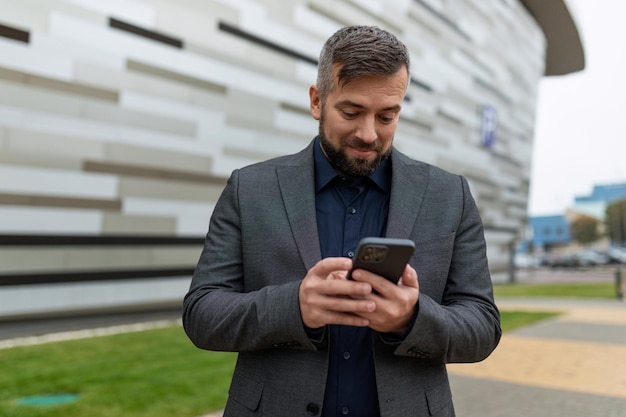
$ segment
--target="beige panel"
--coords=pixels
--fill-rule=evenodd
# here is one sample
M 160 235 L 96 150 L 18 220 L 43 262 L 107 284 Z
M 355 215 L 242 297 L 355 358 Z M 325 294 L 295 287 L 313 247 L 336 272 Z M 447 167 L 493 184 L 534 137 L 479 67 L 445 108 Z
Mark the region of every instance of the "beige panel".
M 210 91 L 216 94 L 220 93 L 210 90 L 199 89 L 193 86 L 181 83 L 177 81 L 145 73 L 137 72 L 124 72 L 123 86 L 124 90 L 132 91 L 152 96 L 157 96 L 162 99 L 173 100 L 173 101 L 187 103 L 191 101 L 191 96 L 195 90 L 206 91 Z
M 90 98 L 113 102 L 117 102 L 119 100 L 119 96 L 118 92 L 75 83 L 61 81 L 39 76 L 27 75 L 26 78 L 26 83 L 36 87 L 63 92 L 69 94 L 73 94 Z
M 79 82 L 99 87 L 100 88 L 113 91 L 119 91 L 123 85 L 126 74 L 113 66 L 106 66 L 90 61 L 78 59 L 74 65 L 74 78 Z
M 177 246 L 139 247 L 103 246 L 99 247 L 87 246 L 79 247 L 65 246 L 56 248 L 46 247 L 20 247 L 4 248 L 0 253 L 0 273 L 6 273 L 73 272 L 87 270 L 112 270 L 169 267 L 193 267 L 197 262 L 202 247 L 189 246 L 181 247 Z
M 102 230 L 104 234 L 146 235 L 174 235 L 176 231 L 176 219 L 169 217 L 146 217 L 123 215 L 118 213 L 104 212 L 102 218 Z
M 262 160 L 267 160 L 281 155 L 278 152 L 274 153 L 262 152 L 240 148 L 236 148 L 229 146 L 225 146 L 223 150 L 224 155 L 243 158 L 248 159 L 253 161 Z
M 78 171 L 82 169 L 82 162 L 77 159 L 69 159 L 54 157 L 50 157 L 41 153 L 19 152 L 8 151 L 6 152 L 0 152 L 0 162 L 14 165 L 31 166 L 37 168 L 47 168 Z
M 223 109 L 227 102 L 227 98 L 221 94 L 216 94 L 211 92 L 207 90 L 196 89 L 192 89 L 190 93 L 190 98 L 189 100 L 191 104 L 208 108 L 212 110 Z
M 0 152 L 1 150 L 0 155 L 3 153 L 8 152 L 7 147 L 8 149 L 8 128 L 0 127 Z
M 130 197 L 188 201 L 205 202 L 211 203 L 216 202 L 225 185 L 219 184 L 213 185 L 211 184 L 187 183 L 179 181 L 164 181 L 157 179 L 150 179 L 122 177 L 121 176 L 118 187 L 121 199 Z
M 19 71 L 12 70 L 4 68 L 0 68 L 0 79 L 14 82 L 48 90 L 57 91 L 67 94 L 89 97 L 107 101 L 118 102 L 119 96 L 117 92 L 109 89 L 103 89 L 79 83 L 62 81 L 46 77 L 26 73 Z
M 66 267 L 64 251 L 72 249 L 42 249 L 30 247 L 19 247 L 15 248 L 7 247 L 3 247 L 0 251 L 0 273 L 6 273 L 29 272 L 33 273 L 45 270 L 62 270 Z
M 202 248 L 202 244 L 192 247 L 156 247 L 150 251 L 151 263 L 155 265 L 172 266 L 177 266 L 184 267 L 188 266 L 195 267 L 198 261 Z
M 164 170 L 170 169 L 183 172 L 190 172 L 197 171 L 202 174 L 210 172 L 212 168 L 212 158 L 208 156 L 199 156 L 188 153 L 137 146 L 129 144 L 117 143 L 107 143 L 105 151 L 105 157 L 108 162 L 156 168 Z
M 228 95 L 230 100 L 225 109 L 227 113 L 227 120 L 229 124 L 245 127 L 258 126 L 268 129 L 273 127 L 274 114 L 279 106 L 277 102 L 269 101 L 265 97 L 261 97 L 236 90 L 231 90 Z
M 26 74 L 22 72 L 0 67 L 0 80 L 10 81 L 16 83 L 25 83 L 26 78 Z
M 0 95 L 0 104 L 3 104 L 24 109 L 49 112 L 59 114 L 71 116 L 79 116 L 81 111 L 82 101 L 80 97 L 51 90 L 48 90 L 26 85 L 18 84 L 6 81 L 0 81 L 0 90 L 3 92 Z
M 93 159 L 102 158 L 105 144 L 101 142 L 40 132 L 17 129 L 7 129 L 7 146 L 9 151 L 19 153 L 43 154 L 48 158 L 60 158 L 64 159 L 77 158 L 89 158 Z
M 88 172 L 95 172 L 115 174 L 134 177 L 144 177 L 165 180 L 169 180 L 195 182 L 207 184 L 223 184 L 225 179 L 207 174 L 202 174 L 186 171 L 181 171 L 167 170 L 133 165 L 108 163 L 104 162 L 86 161 L 84 164 L 83 169 Z
M 13 205 L 33 207 L 62 207 L 69 208 L 92 209 L 121 211 L 121 202 L 117 200 L 89 199 L 44 196 L 0 193 L 0 205 Z

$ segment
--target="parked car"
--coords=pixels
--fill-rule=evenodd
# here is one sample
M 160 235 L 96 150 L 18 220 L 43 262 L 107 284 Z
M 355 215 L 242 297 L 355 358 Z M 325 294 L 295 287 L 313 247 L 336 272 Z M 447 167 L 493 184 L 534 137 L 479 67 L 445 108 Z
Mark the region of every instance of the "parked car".
M 626 264 L 626 248 L 616 247 L 612 247 L 607 250 L 606 253 L 611 263 L 617 263 Z
M 532 255 L 524 253 L 516 253 L 514 256 L 514 264 L 516 268 L 524 269 L 528 269 L 537 268 L 540 264 L 540 260 L 536 257 Z
M 576 254 L 577 266 L 587 267 L 590 266 L 606 265 L 610 262 L 610 258 L 606 255 L 598 251 L 589 249 L 581 251 Z
M 547 266 L 552 268 L 563 267 L 574 267 L 578 266 L 578 260 L 575 254 L 568 254 L 548 253 L 542 258 L 541 263 L 542 266 Z

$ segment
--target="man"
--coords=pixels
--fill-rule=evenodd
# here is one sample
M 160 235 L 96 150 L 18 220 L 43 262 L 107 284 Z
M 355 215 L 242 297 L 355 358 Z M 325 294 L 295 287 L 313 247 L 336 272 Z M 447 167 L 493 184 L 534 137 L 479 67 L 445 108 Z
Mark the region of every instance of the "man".
M 500 339 L 499 312 L 494 304 L 481 220 L 465 179 L 410 159 L 391 146 L 409 79 L 409 56 L 406 47 L 391 34 L 375 27 L 358 26 L 341 29 L 326 42 L 320 56 L 317 84 L 309 88 L 311 113 L 319 122 L 319 135 L 304 151 L 234 171 L 212 215 L 205 245 L 184 304 L 183 322 L 188 336 L 199 348 L 239 352 L 224 416 L 354 416 L 363 417 L 454 416 L 445 363 L 481 361 L 491 353 Z M 354 270 L 350 281 L 346 277 L 359 239 L 370 236 L 404 238 L 415 241 L 415 253 L 396 284 L 364 270 Z

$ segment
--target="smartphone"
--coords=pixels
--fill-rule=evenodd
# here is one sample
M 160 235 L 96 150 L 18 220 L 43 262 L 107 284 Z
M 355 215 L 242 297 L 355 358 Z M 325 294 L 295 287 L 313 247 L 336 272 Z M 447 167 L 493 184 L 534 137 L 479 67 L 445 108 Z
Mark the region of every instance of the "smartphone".
M 364 269 L 381 276 L 394 283 L 401 277 L 407 264 L 415 249 L 415 243 L 408 239 L 380 238 L 368 237 L 360 240 L 353 262 L 353 269 Z M 351 270 L 347 278 L 351 279 Z

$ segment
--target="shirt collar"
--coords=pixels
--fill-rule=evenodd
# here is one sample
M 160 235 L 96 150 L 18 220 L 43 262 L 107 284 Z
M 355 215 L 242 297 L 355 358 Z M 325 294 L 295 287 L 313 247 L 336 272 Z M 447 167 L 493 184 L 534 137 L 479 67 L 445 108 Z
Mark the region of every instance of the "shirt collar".
M 335 170 L 324 154 L 321 148 L 319 136 L 315 138 L 314 151 L 315 177 L 315 188 L 317 193 L 335 178 L 341 176 Z M 385 158 L 377 169 L 368 176 L 379 188 L 386 192 L 389 192 L 391 187 L 391 162 L 390 158 Z

